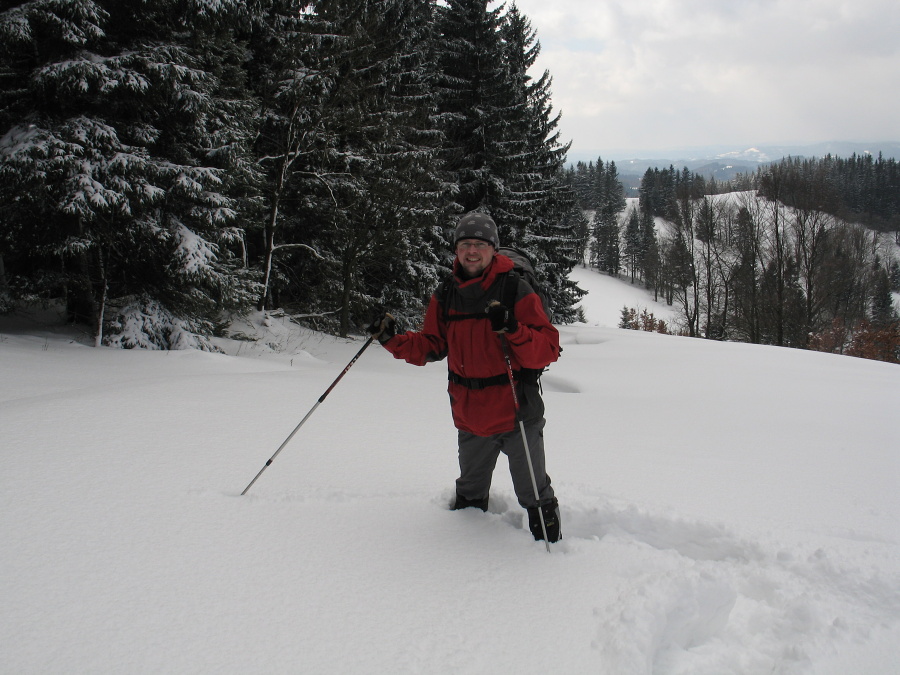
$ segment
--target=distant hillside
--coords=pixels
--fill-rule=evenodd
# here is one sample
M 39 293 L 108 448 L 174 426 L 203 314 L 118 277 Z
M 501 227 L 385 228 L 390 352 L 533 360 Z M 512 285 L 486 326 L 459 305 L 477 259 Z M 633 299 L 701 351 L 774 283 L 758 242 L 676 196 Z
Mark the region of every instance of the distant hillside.
M 728 146 L 709 146 L 646 154 L 641 158 L 630 157 L 624 154 L 583 151 L 569 152 L 568 163 L 596 161 L 599 156 L 605 161 L 614 160 L 626 189 L 633 187 L 630 175 L 640 176 L 649 168 L 666 168 L 671 165 L 678 169 L 688 168 L 692 172 L 719 180 L 729 180 L 737 174 L 755 171 L 758 166 L 787 157 L 823 157 L 828 154 L 839 157 L 851 157 L 854 153 L 858 155 L 869 153 L 876 155 L 880 153 L 886 158 L 900 159 L 900 142 L 893 141 L 873 143 L 836 141 L 805 145 L 762 145 L 737 150 Z

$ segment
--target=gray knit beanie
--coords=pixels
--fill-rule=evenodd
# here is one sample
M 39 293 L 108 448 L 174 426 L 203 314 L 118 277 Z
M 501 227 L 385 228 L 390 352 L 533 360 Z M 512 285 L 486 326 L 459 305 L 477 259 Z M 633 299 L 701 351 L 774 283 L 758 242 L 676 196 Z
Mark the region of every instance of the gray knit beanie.
M 455 230 L 454 245 L 459 241 L 463 239 L 480 239 L 491 243 L 496 250 L 500 245 L 497 227 L 493 219 L 483 213 L 471 212 L 461 217 Z

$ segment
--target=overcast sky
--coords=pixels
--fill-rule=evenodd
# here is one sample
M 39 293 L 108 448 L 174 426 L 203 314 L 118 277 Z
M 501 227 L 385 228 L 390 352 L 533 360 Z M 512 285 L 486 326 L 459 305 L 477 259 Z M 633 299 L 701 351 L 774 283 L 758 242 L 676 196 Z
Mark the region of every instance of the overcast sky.
M 543 48 L 536 67 L 553 75 L 553 106 L 562 112 L 561 137 L 574 142 L 570 155 L 586 153 L 638 156 L 650 151 L 723 144 L 739 149 L 768 144 L 802 144 L 829 141 L 900 141 L 900 2 L 896 0 L 559 0 L 515 0 L 521 12 L 530 19 Z

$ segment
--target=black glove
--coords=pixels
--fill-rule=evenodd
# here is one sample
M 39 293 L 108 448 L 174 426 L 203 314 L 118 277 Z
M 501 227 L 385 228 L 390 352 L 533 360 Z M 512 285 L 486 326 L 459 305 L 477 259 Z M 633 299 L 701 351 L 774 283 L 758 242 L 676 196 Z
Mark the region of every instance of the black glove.
M 378 315 L 366 329 L 369 334 L 383 345 L 396 335 L 396 321 L 392 315 L 386 312 Z
M 498 333 L 515 332 L 518 328 L 518 323 L 512 311 L 504 305 L 497 301 L 492 301 L 486 309 L 487 314 L 490 321 L 492 330 Z

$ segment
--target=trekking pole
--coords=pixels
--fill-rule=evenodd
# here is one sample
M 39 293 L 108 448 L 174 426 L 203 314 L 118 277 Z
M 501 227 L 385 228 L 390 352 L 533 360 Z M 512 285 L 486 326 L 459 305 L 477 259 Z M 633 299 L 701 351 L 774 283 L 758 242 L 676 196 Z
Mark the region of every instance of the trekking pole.
M 547 552 L 551 553 L 545 521 L 538 489 L 529 446 L 519 404 L 507 341 L 505 335 L 500 334 L 500 338 L 515 407 L 516 418 L 521 434 L 531 481 L 537 503 L 537 507 L 539 518 Z
M 373 334 L 365 343 L 362 347 L 346 366 L 294 429 L 281 445 L 242 492 L 241 496 L 245 495 L 265 470 L 269 466 L 318 407 L 335 387 L 338 383 L 375 339 Z

